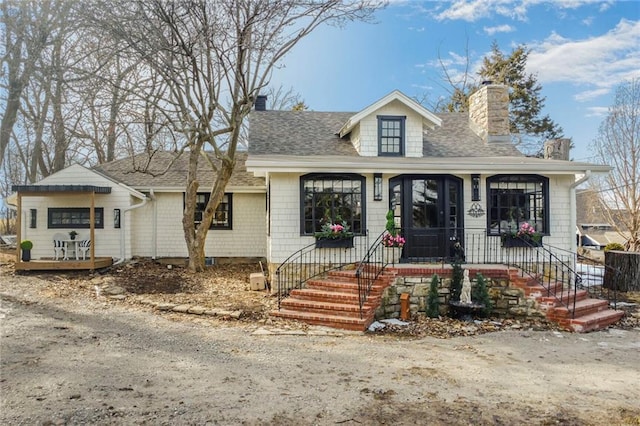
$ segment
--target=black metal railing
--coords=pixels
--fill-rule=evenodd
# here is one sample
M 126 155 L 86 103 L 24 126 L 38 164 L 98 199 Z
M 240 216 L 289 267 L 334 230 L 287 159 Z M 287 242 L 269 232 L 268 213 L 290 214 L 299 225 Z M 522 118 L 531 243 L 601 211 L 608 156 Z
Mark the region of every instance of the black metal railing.
M 520 246 L 506 248 L 504 236 L 487 234 L 486 229 L 443 229 L 426 229 L 423 234 L 412 229 L 410 239 L 402 252 L 401 263 L 451 262 L 457 260 L 469 264 L 501 264 L 517 268 L 523 276 L 528 275 L 543 287 L 547 296 L 555 298 L 558 303 L 575 311 L 577 289 L 584 289 L 594 296 L 617 303 L 617 287 L 604 288 L 601 284 L 592 286 L 593 275 L 577 268 L 581 265 L 577 254 L 548 245 L 538 246 L 530 241 L 522 240 Z M 315 277 L 322 276 L 332 270 L 338 270 L 355 264 L 361 314 L 375 282 L 391 261 L 389 255 L 391 249 L 382 245 L 383 231 L 370 245 L 368 235 L 354 237 L 354 247 L 341 249 L 316 248 L 315 242 L 297 251 L 287 258 L 276 270 L 278 309 L 281 301 L 294 289 L 303 287 L 305 282 Z M 619 271 L 601 264 L 602 274 L 609 273 L 616 282 L 622 278 Z M 399 228 L 398 233 L 406 237 L 407 233 Z
M 368 235 L 353 236 L 353 248 L 317 248 L 315 242 L 295 252 L 279 265 L 275 272 L 277 287 L 278 310 L 282 300 L 288 296 L 291 290 L 302 288 L 308 280 L 325 274 L 330 271 L 343 269 L 348 265 L 352 265 L 358 262 L 369 248 Z
M 383 238 L 386 233 L 386 230 L 377 237 L 358 264 L 355 273 L 357 279 L 359 300 L 360 317 L 363 318 L 363 308 L 370 294 L 374 284 L 387 266 L 396 262 L 396 257 L 393 253 L 397 250 L 402 250 L 398 247 L 386 247 L 383 243 Z

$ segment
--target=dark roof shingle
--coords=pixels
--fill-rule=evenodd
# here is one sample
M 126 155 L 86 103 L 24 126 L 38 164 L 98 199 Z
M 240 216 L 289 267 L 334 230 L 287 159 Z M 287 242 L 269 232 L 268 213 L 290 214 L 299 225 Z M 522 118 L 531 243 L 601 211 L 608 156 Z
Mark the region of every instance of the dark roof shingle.
M 351 112 L 278 111 L 253 111 L 250 116 L 249 155 L 278 155 L 311 156 L 322 155 L 359 156 L 348 137 L 342 139 L 338 137 L 337 132 L 355 113 Z M 433 129 L 425 130 L 423 137 L 423 156 L 428 157 L 478 157 L 523 156 L 511 143 L 500 143 L 486 144 L 469 127 L 467 114 L 457 113 L 436 114 L 443 120 L 442 125 Z
M 160 151 L 150 155 L 145 153 L 99 165 L 94 167 L 96 171 L 136 189 L 157 188 L 185 188 L 187 176 L 189 157 L 189 153 L 185 152 L 180 156 L 172 152 Z M 255 177 L 252 173 L 247 172 L 245 164 L 247 152 L 237 152 L 236 157 L 236 167 L 227 186 L 234 187 L 264 187 L 264 178 Z M 199 161 L 198 172 L 199 176 L 200 188 L 210 188 L 218 175 L 204 158 Z M 213 154 L 208 155 L 215 162 L 219 162 L 213 158 Z

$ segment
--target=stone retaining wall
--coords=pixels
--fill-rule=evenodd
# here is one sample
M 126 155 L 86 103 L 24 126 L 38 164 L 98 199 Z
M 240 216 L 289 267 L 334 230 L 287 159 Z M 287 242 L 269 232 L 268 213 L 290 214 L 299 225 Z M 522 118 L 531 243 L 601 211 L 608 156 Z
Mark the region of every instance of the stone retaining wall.
M 451 268 L 438 270 L 414 271 L 405 272 L 398 269 L 398 277 L 383 293 L 380 307 L 376 310 L 376 319 L 395 318 L 400 318 L 400 296 L 404 293 L 410 294 L 410 311 L 412 316 L 418 314 L 425 315 L 427 297 L 433 275 L 437 274 L 440 279 L 438 289 L 441 315 L 449 316 L 450 287 L 451 283 Z M 509 285 L 508 275 L 506 271 L 496 270 L 476 270 L 470 269 L 470 277 L 473 288 L 476 284 L 476 275 L 481 272 L 486 279 L 488 291 L 493 303 L 492 315 L 504 318 L 521 318 L 535 316 L 544 317 L 544 313 L 537 305 L 534 299 L 526 297 L 522 289 Z

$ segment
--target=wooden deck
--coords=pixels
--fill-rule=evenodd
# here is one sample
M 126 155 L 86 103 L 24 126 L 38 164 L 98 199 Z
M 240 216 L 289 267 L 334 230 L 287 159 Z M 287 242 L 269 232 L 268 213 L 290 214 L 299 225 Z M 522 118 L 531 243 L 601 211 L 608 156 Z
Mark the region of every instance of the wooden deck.
M 96 257 L 93 262 L 89 259 L 85 260 L 77 260 L 73 259 L 67 260 L 39 259 L 32 259 L 31 261 L 27 262 L 20 261 L 15 264 L 16 271 L 43 270 L 93 270 L 107 267 L 113 265 L 113 259 L 110 257 Z

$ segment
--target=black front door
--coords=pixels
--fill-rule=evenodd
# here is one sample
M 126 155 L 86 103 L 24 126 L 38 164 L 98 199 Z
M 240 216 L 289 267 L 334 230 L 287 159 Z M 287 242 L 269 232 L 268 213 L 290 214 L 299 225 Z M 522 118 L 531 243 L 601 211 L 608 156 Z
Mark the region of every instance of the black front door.
M 400 224 L 406 242 L 403 252 L 403 258 L 413 260 L 431 260 L 449 258 L 453 241 L 462 226 L 462 181 L 454 176 L 444 175 L 413 175 L 409 176 L 399 176 L 390 180 L 391 206 L 396 216 L 396 223 Z

